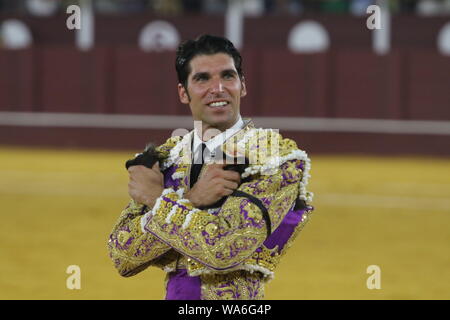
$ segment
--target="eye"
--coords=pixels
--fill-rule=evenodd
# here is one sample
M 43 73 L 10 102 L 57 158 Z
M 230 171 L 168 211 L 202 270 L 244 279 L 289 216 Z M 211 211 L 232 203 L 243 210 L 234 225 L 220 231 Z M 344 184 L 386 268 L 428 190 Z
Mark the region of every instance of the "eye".
M 231 72 L 226 72 L 225 74 L 224 72 L 223 78 L 226 79 L 233 79 L 235 78 L 235 74 Z
M 206 81 L 210 78 L 209 77 L 207 74 L 201 73 L 202 74 L 198 74 L 194 76 L 194 80 L 199 82 Z

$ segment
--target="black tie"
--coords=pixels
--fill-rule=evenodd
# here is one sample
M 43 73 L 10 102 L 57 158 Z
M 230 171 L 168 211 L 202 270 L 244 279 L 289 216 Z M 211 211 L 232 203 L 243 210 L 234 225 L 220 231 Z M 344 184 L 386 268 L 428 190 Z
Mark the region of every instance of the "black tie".
M 196 154 L 194 155 L 194 159 L 196 159 L 192 165 L 191 169 L 190 180 L 190 187 L 191 189 L 198 179 L 200 173 L 203 165 L 204 160 L 203 156 L 206 145 L 205 143 L 202 143 L 201 148 L 201 153 L 200 155 Z

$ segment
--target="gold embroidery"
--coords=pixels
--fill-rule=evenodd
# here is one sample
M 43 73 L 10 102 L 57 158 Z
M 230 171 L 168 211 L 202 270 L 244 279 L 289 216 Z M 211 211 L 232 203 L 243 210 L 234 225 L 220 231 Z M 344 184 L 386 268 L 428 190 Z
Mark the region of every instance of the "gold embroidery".
M 172 248 L 163 243 L 156 237 L 148 233 L 143 233 L 141 229 L 141 221 L 143 205 L 138 205 L 132 200 L 126 209 L 122 213 L 111 234 L 108 243 L 108 249 L 112 260 L 121 275 L 126 276 L 133 275 L 145 269 L 151 264 L 152 260 L 161 256 Z
M 307 221 L 301 221 L 281 251 L 276 247 L 270 250 L 262 244 L 266 237 L 265 221 L 262 217 L 261 210 L 254 204 L 245 198 L 237 197 L 229 197 L 216 215 L 195 209 L 190 202 L 180 201 L 180 195 L 173 192 L 165 195 L 154 215 L 147 223 L 146 228 L 156 234 L 158 238 L 154 237 L 159 243 L 152 243 L 152 250 L 163 254 L 151 261 L 153 265 L 168 271 L 185 268 L 191 276 L 201 275 L 203 283 L 202 292 L 203 298 L 211 299 L 215 298 L 222 299 L 229 297 L 236 299 L 239 295 L 248 299 L 263 297 L 263 281 L 272 276 L 274 270 L 280 259 Z M 234 157 L 238 155 L 256 156 L 256 164 L 264 164 L 271 156 L 286 157 L 283 163 L 268 175 L 263 172 L 262 167 L 249 170 L 247 176 L 251 176 L 251 181 L 241 185 L 239 189 L 261 199 L 268 210 L 271 220 L 273 231 L 278 227 L 299 195 L 299 182 L 302 178 L 301 161 L 292 156 L 291 152 L 297 150 L 297 144 L 292 140 L 283 138 L 278 133 L 261 129 L 253 130 L 256 134 L 252 134 L 253 124 L 249 121 L 244 129 L 239 131 L 221 147 L 224 152 Z M 187 162 L 176 162 L 173 179 L 179 179 L 179 188 L 189 189 L 191 164 Z M 182 137 L 173 137 L 157 148 L 166 157 L 173 157 L 170 151 L 182 141 Z M 130 240 L 135 241 L 131 234 L 124 227 L 125 221 L 116 235 L 118 245 L 124 247 Z M 181 254 L 180 259 L 174 257 L 180 254 L 166 246 L 158 248 L 162 243 L 159 238 L 170 244 Z M 186 156 L 190 148 L 178 148 L 178 160 Z M 130 222 L 131 218 L 127 218 L 130 228 L 139 228 L 138 224 Z M 130 252 L 124 252 L 120 259 L 129 260 Z M 132 269 L 137 263 L 128 265 L 124 262 L 124 270 Z M 201 175 L 207 169 L 204 165 Z M 139 210 L 130 208 L 129 212 Z M 117 258 L 120 253 L 114 253 Z
M 246 261 L 264 241 L 266 237 L 266 226 L 260 209 L 253 203 L 243 197 L 229 197 L 216 216 L 204 211 L 191 212 L 195 209 L 189 201 L 179 203 L 179 195 L 175 192 L 165 194 L 165 202 L 170 202 L 172 206 L 177 206 L 168 213 L 162 205 L 148 223 L 146 228 L 181 252 L 195 258 L 204 267 L 211 269 L 222 270 L 230 269 L 242 263 L 247 264 L 255 263 L 260 266 L 272 271 L 278 260 L 276 256 L 268 256 L 263 250 L 260 257 L 251 261 Z M 301 171 L 298 167 L 300 160 L 294 160 L 292 164 L 286 164 L 282 166 L 282 173 L 270 176 L 262 176 L 257 180 L 242 184 L 239 189 L 254 195 L 263 201 L 269 212 L 273 230 L 277 228 L 293 204 L 298 194 L 298 187 L 297 183 L 301 178 Z M 194 262 L 187 267 L 193 272 L 201 270 Z M 290 176 L 289 181 L 284 180 L 285 175 Z M 190 221 L 186 222 L 186 216 L 190 214 Z
M 244 261 L 244 264 L 251 265 L 258 265 L 267 269 L 270 271 L 274 271 L 275 268 L 279 262 L 280 258 L 280 256 L 278 253 L 278 246 L 272 249 L 268 249 L 264 245 L 256 251 L 251 257 Z
M 159 268 L 167 272 L 171 272 L 176 270 L 178 268 L 177 263 L 178 259 L 180 255 L 179 253 L 172 249 L 165 254 L 158 258 L 153 261 L 152 262 L 152 266 L 158 267 Z
M 258 273 L 251 273 L 243 271 L 235 271 L 224 274 L 205 274 L 201 276 L 202 287 L 201 290 L 201 296 L 202 300 L 260 300 L 264 298 L 264 284 L 261 280 L 261 275 Z
M 257 247 L 265 238 L 264 220 L 260 217 L 259 224 L 245 214 L 236 214 L 236 209 L 242 205 L 245 211 L 253 211 L 255 215 L 261 216 L 260 209 L 246 199 L 231 197 L 226 202 L 217 216 L 212 215 L 205 211 L 199 211 L 194 214 L 189 224 L 184 231 L 180 230 L 186 216 L 186 213 L 193 209 L 192 204 L 188 203 L 177 204 L 177 206 L 186 208 L 186 211 L 178 211 L 168 225 L 166 220 L 167 216 L 161 209 L 157 210 L 153 217 L 146 227 L 167 243 L 171 243 L 173 247 L 190 256 L 194 257 L 215 269 L 224 269 L 236 264 L 252 254 Z M 203 232 L 208 224 L 212 224 L 207 233 Z M 176 197 L 175 192 L 165 196 Z
M 175 136 L 168 139 L 167 139 L 165 143 L 157 147 L 156 148 L 156 149 L 162 158 L 168 158 L 171 149 L 178 143 L 182 140 L 182 137 L 180 136 Z

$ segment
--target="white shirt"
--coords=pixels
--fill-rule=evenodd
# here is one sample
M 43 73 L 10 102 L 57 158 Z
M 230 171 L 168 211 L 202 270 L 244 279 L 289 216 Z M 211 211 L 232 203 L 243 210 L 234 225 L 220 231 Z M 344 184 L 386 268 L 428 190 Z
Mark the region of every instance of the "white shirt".
M 201 143 L 205 143 L 206 147 L 209 151 L 207 154 L 211 154 L 212 158 L 215 154 L 215 150 L 222 145 L 225 141 L 231 137 L 237 132 L 244 127 L 244 122 L 240 114 L 236 122 L 232 127 L 217 135 L 209 140 L 205 142 L 198 136 L 197 130 L 194 129 L 194 138 L 193 147 L 194 155 L 201 151 Z M 208 159 L 204 159 L 207 161 Z

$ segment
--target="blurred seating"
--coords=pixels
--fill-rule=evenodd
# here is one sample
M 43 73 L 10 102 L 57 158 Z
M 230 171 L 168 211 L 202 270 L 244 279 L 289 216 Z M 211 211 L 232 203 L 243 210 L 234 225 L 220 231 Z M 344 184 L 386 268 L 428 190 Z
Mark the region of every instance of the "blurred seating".
M 243 6 L 247 16 L 259 16 L 264 14 L 291 15 L 314 13 L 351 14 L 358 16 L 364 16 L 369 5 L 376 4 L 376 0 L 92 0 L 97 12 L 101 14 L 127 14 L 147 12 L 152 12 L 163 15 L 196 14 L 200 13 L 211 14 L 225 14 L 229 1 L 243 1 Z M 29 14 L 43 16 L 54 14 L 59 8 L 60 13 L 66 6 L 77 3 L 77 0 L 0 0 L 0 13 L 17 14 Z M 382 0 L 388 2 L 392 14 L 417 14 L 423 16 L 450 15 L 450 0 Z
M 243 9 L 245 13 L 246 16 L 260 16 L 264 14 L 265 13 L 265 9 L 264 2 L 259 0 L 250 0 L 243 3 Z
M 43 17 L 47 17 L 55 14 L 58 10 L 60 6 L 60 2 L 59 1 L 51 0 L 27 0 L 25 3 L 26 8 L 28 13 L 35 16 Z
M 227 4 L 228 0 L 212 0 L 208 1 L 203 2 L 203 11 L 208 14 L 221 14 L 225 12 L 227 7 Z
M 93 2 L 97 12 L 105 14 L 125 14 L 142 12 L 148 8 L 148 1 L 144 0 L 94 0 Z
M 321 8 L 324 13 L 348 13 L 349 11 L 349 1 L 341 0 L 330 0 L 328 1 L 322 1 L 322 6 Z
M 445 14 L 449 15 L 450 13 L 450 0 L 444 0 L 442 7 L 442 10 Z
M 371 5 L 372 5 L 376 2 L 373 0 L 352 0 L 350 6 L 350 11 L 353 15 L 358 16 L 365 16 L 367 13 L 367 8 Z
M 174 15 L 178 14 L 182 12 L 182 5 L 181 0 L 155 0 L 150 3 L 151 8 L 155 13 L 163 15 Z
M 183 6 L 184 12 L 189 13 L 200 13 L 202 10 L 204 1 L 202 0 L 182 0 L 182 4 Z
M 423 16 L 435 16 L 439 14 L 441 9 L 442 2 L 435 0 L 420 0 L 417 5 L 417 14 Z

